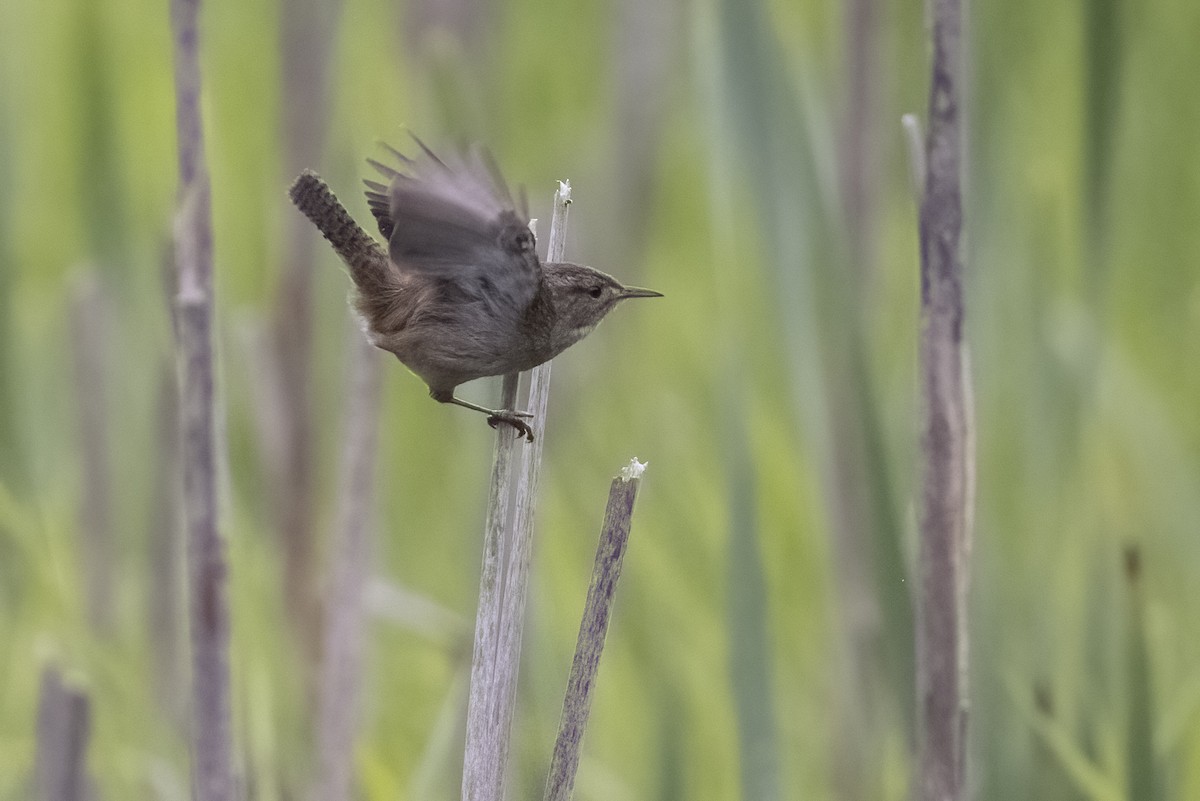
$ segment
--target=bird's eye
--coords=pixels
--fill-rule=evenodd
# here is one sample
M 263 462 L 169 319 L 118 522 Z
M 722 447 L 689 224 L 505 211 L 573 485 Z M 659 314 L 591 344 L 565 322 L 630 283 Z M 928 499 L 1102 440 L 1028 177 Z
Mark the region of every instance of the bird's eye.
M 534 248 L 534 238 L 531 232 L 527 230 L 523 230 L 517 234 L 516 241 L 517 249 L 521 252 L 528 252 Z
M 591 297 L 597 299 L 601 297 L 603 291 L 602 286 L 596 285 L 589 288 L 588 293 Z

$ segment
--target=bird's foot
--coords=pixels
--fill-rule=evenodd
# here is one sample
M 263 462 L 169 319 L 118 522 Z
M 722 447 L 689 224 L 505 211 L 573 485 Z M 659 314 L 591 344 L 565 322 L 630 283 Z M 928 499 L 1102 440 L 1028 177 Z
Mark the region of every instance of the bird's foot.
M 534 440 L 534 435 L 531 427 L 521 418 L 533 418 L 531 413 L 508 410 L 495 412 L 487 417 L 487 421 L 490 427 L 495 428 L 502 423 L 512 426 L 516 431 L 518 436 L 524 436 L 531 444 Z

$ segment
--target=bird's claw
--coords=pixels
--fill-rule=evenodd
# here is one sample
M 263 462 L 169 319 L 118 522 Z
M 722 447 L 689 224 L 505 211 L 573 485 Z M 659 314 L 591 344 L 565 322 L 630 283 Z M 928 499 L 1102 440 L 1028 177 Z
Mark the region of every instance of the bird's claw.
M 518 437 L 523 436 L 531 443 L 535 440 L 532 428 L 521 418 L 532 418 L 532 414 L 524 412 L 510 411 L 505 411 L 491 415 L 487 419 L 488 425 L 494 429 L 501 423 L 512 426 L 516 431 Z

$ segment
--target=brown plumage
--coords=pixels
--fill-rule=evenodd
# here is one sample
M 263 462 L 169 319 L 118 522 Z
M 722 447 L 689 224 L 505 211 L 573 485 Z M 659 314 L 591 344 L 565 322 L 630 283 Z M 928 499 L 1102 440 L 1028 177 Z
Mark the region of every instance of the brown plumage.
M 428 384 L 432 398 L 486 413 L 490 424 L 508 423 L 532 442 L 533 435 L 521 411 L 486 409 L 453 397 L 457 385 L 477 378 L 526 370 L 549 360 L 590 332 L 617 303 L 627 298 L 660 296 L 656 291 L 625 287 L 606 273 L 572 263 L 540 263 L 523 196 L 520 211 L 488 152 L 478 148 L 442 160 L 414 136 L 420 153 L 414 158 L 388 147 L 398 167 L 368 161 L 388 182 L 366 181 L 368 203 L 388 244 L 390 271 L 355 271 L 356 305 L 372 344 L 393 354 Z

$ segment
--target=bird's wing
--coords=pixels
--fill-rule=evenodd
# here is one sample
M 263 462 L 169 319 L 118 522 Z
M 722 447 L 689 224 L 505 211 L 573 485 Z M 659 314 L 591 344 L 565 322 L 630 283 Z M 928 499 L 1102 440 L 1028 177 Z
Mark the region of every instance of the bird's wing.
M 502 295 L 502 299 L 522 307 L 532 300 L 542 273 L 525 208 L 519 214 L 511 194 L 489 154 L 480 148 L 441 159 L 413 136 L 421 152 L 413 159 L 389 147 L 400 166 L 393 168 L 373 160 L 368 162 L 388 180 L 388 184 L 367 181 L 367 200 L 383 234 L 388 240 L 390 260 L 402 271 L 450 279 L 463 288 Z

